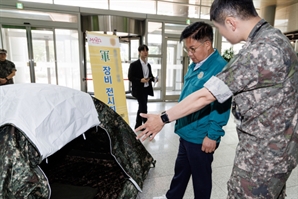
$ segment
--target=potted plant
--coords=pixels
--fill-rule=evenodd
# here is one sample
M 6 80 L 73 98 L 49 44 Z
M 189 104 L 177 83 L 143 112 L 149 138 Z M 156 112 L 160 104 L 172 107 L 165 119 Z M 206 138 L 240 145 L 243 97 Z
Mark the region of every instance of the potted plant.
M 222 56 L 228 63 L 233 57 L 234 55 L 233 47 L 229 47 L 231 48 L 225 50 Z

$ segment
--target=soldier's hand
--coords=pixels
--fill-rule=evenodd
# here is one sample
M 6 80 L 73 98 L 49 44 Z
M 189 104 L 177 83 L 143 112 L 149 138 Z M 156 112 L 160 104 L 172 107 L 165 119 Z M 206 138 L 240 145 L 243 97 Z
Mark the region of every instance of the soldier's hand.
M 0 84 L 5 84 L 7 81 L 5 78 L 0 78 Z
M 164 124 L 161 119 L 159 114 L 145 114 L 141 113 L 140 116 L 144 117 L 142 118 L 147 118 L 147 122 L 136 129 L 135 128 L 135 132 L 137 132 L 141 130 L 144 130 L 137 135 L 137 139 L 141 139 L 143 141 L 147 139 L 148 138 L 148 136 L 150 141 L 154 139 L 154 138 L 159 132 L 162 128 L 163 128 Z

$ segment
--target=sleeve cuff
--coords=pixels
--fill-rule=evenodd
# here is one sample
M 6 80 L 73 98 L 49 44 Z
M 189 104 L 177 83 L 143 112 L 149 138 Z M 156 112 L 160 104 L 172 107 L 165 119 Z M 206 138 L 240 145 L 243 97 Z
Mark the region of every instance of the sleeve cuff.
M 217 100 L 219 103 L 223 103 L 224 102 L 232 96 L 233 96 L 233 94 L 232 92 L 226 84 L 221 80 L 215 76 L 212 76 L 204 85 L 205 88 L 209 90 Z
M 220 140 L 221 136 L 214 136 L 208 135 L 207 137 L 210 139 L 218 142 Z

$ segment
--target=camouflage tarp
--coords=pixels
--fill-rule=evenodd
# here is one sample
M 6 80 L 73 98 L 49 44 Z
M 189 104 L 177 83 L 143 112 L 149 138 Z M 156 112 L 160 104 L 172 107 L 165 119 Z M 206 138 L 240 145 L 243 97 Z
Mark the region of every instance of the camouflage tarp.
M 155 161 L 142 144 L 139 140 L 136 140 L 136 136 L 128 124 L 116 113 L 106 105 L 100 101 L 95 98 L 93 98 L 96 109 L 99 114 L 100 126 L 105 129 L 106 129 L 110 137 L 111 142 L 112 146 L 112 153 L 115 157 L 118 162 L 132 179 L 142 188 L 145 179 L 151 166 L 155 166 Z M 122 198 L 129 192 L 127 189 L 123 189 Z M 130 183 L 127 183 L 126 188 L 132 187 Z
M 93 97 L 94 104 L 99 114 L 99 119 L 101 122 L 100 127 L 90 129 L 84 135 L 86 140 L 81 136 L 77 138 L 66 146 L 61 150 L 48 159 L 49 164 L 44 163 L 41 165 L 49 179 L 50 183 L 56 183 L 71 184 L 77 186 L 86 186 L 96 188 L 98 191 L 95 198 L 106 199 L 131 199 L 136 198 L 138 192 L 138 188 L 141 188 L 150 168 L 155 165 L 155 161 L 145 148 L 140 141 L 136 140 L 136 136 L 130 127 L 121 117 L 105 104 Z
M 40 170 L 38 166 L 40 155 L 26 137 L 16 128 L 10 125 L 5 125 L 0 128 L 0 166 L 1 170 L 0 181 L 0 198 L 3 199 L 41 199 L 48 198 L 49 193 L 49 189 L 48 182 L 44 175 Z
M 16 128 L 12 123 L 3 124 L 0 128 L 0 140 L 1 144 L 0 151 L 0 165 L 1 169 L 0 184 L 0 199 L 11 199 L 18 198 L 41 199 L 50 198 L 51 192 L 49 185 L 53 184 L 62 184 L 80 187 L 89 187 L 96 190 L 96 195 L 94 198 L 108 199 L 119 198 L 136 198 L 138 191 L 142 187 L 149 170 L 155 163 L 154 159 L 147 151 L 140 141 L 136 140 L 135 134 L 127 123 L 115 112 L 102 102 L 92 97 L 101 125 L 96 127 L 92 127 L 81 136 L 76 138 L 58 151 L 39 164 L 41 156 L 36 147 L 21 129 Z M 48 160 L 48 164 L 44 161 Z M 54 194 L 56 190 L 52 190 Z

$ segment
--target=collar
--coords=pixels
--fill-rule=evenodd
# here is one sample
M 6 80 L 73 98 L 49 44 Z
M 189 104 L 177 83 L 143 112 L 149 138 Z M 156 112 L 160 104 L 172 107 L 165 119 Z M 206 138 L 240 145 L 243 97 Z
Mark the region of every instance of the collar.
M 254 38 L 259 31 L 263 25 L 268 24 L 266 23 L 268 22 L 263 19 L 261 19 L 255 26 L 250 33 L 247 40 L 247 43 L 250 43 Z
M 214 49 L 214 50 L 208 57 L 201 61 L 202 62 L 196 63 L 196 65 L 194 67 L 193 71 L 194 71 L 201 67 L 208 58 L 216 52 L 216 49 Z
M 141 59 L 139 59 L 142 65 L 143 64 L 147 64 L 149 62 L 145 62 Z

